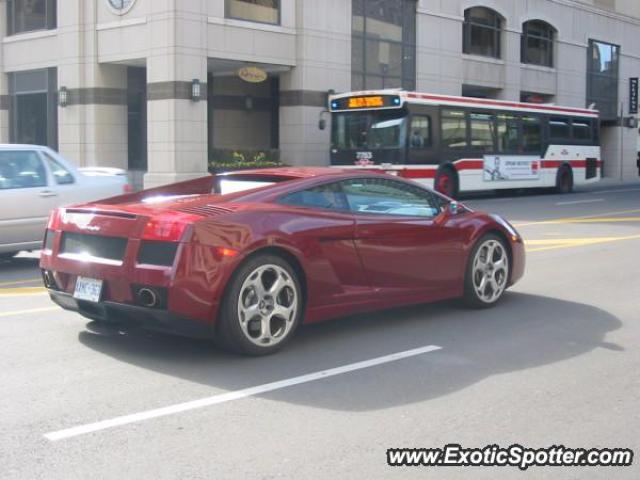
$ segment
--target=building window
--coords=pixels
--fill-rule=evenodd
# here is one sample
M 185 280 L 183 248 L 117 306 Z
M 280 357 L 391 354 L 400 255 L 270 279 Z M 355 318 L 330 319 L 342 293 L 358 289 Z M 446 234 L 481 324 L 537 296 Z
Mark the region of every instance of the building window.
M 496 58 L 501 58 L 501 38 L 503 22 L 502 18 L 496 11 L 483 7 L 475 7 L 465 10 L 464 14 L 463 39 L 463 53 Z
M 523 23 L 523 29 L 521 51 L 521 62 L 526 64 L 541 65 L 539 66 L 553 67 L 554 61 L 553 55 L 555 34 L 555 29 L 547 23 L 539 20 L 534 20 Z
M 620 47 L 615 45 L 590 39 L 588 51 L 587 92 L 587 106 L 595 103 L 595 106 L 600 112 L 601 119 L 605 121 L 612 121 L 618 119 L 618 97 L 619 65 Z
M 280 0 L 226 0 L 226 17 L 229 18 L 276 25 L 280 24 Z
M 9 35 L 41 30 L 54 29 L 57 27 L 56 22 L 56 0 L 7 0 L 7 27 Z
M 10 143 L 43 145 L 57 150 L 58 142 L 57 72 L 56 67 L 42 70 L 36 70 L 14 73 L 9 73 L 10 119 Z
M 403 88 L 407 90 L 414 90 L 416 81 L 416 0 L 352 0 L 352 90 L 391 88 Z

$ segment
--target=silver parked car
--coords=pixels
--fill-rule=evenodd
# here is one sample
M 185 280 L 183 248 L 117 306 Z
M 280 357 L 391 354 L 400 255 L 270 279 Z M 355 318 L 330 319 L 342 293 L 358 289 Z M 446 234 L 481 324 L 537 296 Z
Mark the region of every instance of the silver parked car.
M 128 192 L 130 188 L 125 170 L 106 168 L 77 168 L 54 151 L 47 147 L 30 145 L 0 145 L 0 258 L 8 258 L 23 250 L 40 249 L 49 213 L 53 208 L 105 198 Z

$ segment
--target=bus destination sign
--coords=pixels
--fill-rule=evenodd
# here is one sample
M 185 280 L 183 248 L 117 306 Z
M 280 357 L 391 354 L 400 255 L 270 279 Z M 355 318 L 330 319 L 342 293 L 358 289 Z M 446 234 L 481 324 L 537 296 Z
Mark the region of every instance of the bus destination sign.
M 372 109 L 381 108 L 399 108 L 402 102 L 399 96 L 395 95 L 368 95 L 364 96 L 355 96 L 331 100 L 331 111 L 350 110 Z

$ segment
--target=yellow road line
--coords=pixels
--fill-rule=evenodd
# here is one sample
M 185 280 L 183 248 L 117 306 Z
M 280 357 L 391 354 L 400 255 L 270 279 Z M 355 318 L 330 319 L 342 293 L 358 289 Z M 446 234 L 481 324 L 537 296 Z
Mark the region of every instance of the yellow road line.
M 45 308 L 40 308 L 23 310 L 3 312 L 0 312 L 0 317 L 16 316 L 21 315 L 35 313 L 53 312 L 54 311 L 61 310 L 60 307 L 47 307 Z
M 28 295 L 41 294 L 46 293 L 46 289 L 43 287 L 22 287 L 18 288 L 0 288 L 0 297 L 5 296 L 13 296 Z
M 635 209 L 633 210 L 628 210 L 607 212 L 599 214 L 594 214 L 582 216 L 553 219 L 529 222 L 517 222 L 512 224 L 516 227 L 521 227 L 537 225 L 559 224 L 568 223 L 590 223 L 589 220 L 593 220 L 602 221 L 602 219 L 613 219 L 611 221 L 616 221 L 614 219 L 616 215 L 622 215 L 634 213 L 640 213 L 640 209 Z M 623 221 L 640 221 L 640 217 L 618 217 L 623 219 Z M 628 220 L 631 218 L 638 218 L 634 220 Z
M 640 235 L 632 235 L 634 236 L 614 237 L 596 237 L 588 238 L 566 239 L 552 239 L 534 240 L 524 241 L 527 248 L 527 252 L 530 253 L 550 250 L 571 248 L 599 244 L 640 239 Z M 537 248 L 528 248 L 530 246 L 539 247 Z
M 19 285 L 27 284 L 31 283 L 42 282 L 42 278 L 33 278 L 35 279 L 25 280 L 8 281 L 6 282 L 0 283 L 0 287 L 6 286 Z

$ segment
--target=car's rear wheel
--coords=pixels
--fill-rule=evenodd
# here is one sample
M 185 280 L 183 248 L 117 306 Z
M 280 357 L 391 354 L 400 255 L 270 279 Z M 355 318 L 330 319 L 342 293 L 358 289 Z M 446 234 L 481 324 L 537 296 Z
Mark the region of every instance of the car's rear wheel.
M 302 318 L 303 304 L 300 283 L 293 268 L 281 257 L 273 255 L 259 255 L 242 264 L 234 275 L 224 299 L 218 325 L 218 340 L 223 347 L 234 352 L 257 356 L 271 354 L 282 348 L 291 338 Z
M 501 238 L 493 234 L 487 234 L 477 242 L 470 256 L 468 261 L 465 279 L 464 300 L 467 305 L 474 308 L 486 308 L 495 305 L 502 297 L 507 287 L 510 276 L 510 261 L 507 247 Z

